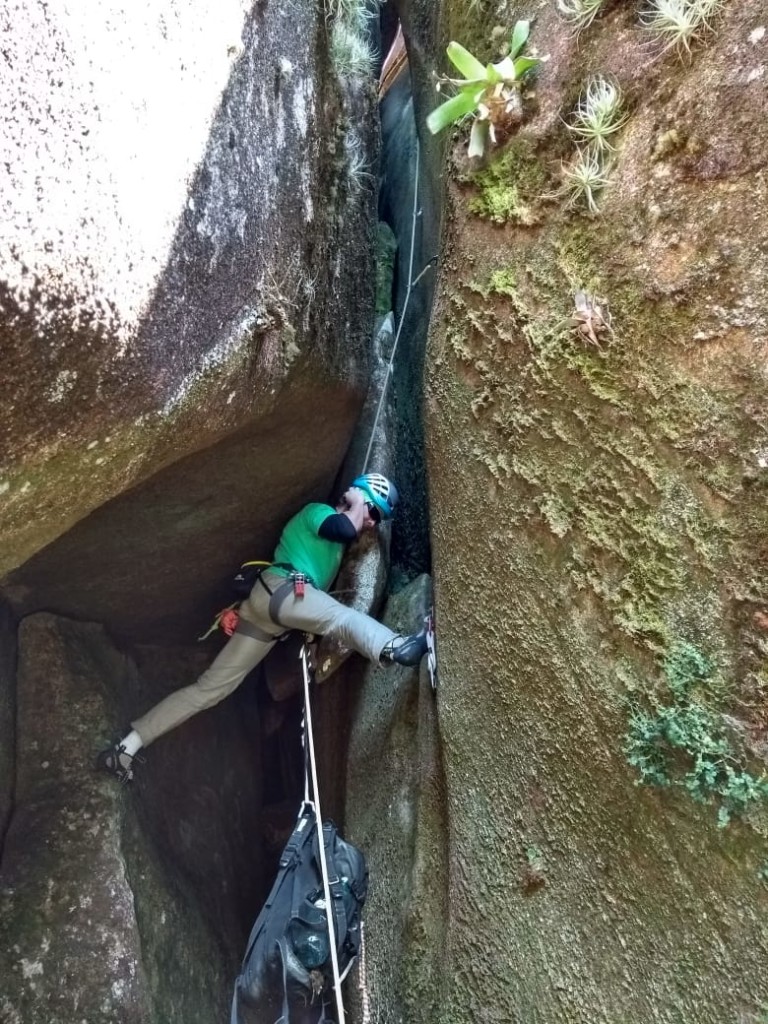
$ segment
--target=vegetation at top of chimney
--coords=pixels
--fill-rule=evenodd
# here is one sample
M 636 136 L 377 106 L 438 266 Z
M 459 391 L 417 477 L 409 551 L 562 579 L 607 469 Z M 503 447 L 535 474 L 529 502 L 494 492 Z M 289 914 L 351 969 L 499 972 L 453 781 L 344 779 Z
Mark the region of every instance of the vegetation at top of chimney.
M 468 151 L 469 157 L 482 157 L 489 144 L 495 145 L 500 135 L 506 135 L 522 121 L 522 106 L 520 90 L 525 78 L 542 63 L 543 58 L 520 55 L 529 37 L 530 21 L 518 21 L 514 27 L 507 54 L 501 61 L 484 65 L 471 53 L 458 42 L 452 41 L 447 48 L 447 56 L 463 77 L 458 79 L 439 77 L 436 87 L 439 92 L 446 85 L 457 90 L 455 95 L 435 109 L 427 118 L 427 126 L 434 135 L 474 115 Z

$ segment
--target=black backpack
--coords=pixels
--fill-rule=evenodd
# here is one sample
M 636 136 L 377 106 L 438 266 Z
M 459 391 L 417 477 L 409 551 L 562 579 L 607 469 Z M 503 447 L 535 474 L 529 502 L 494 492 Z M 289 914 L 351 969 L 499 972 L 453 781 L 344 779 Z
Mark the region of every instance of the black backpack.
M 306 1024 L 326 1020 L 325 1007 L 333 992 L 333 978 L 315 813 L 311 806 L 305 805 L 281 857 L 277 878 L 250 935 L 240 973 L 235 983 L 230 1024 Z M 342 839 L 333 823 L 326 821 L 322 829 L 331 894 L 339 971 L 342 979 L 352 966 L 360 950 L 361 911 L 367 894 L 368 874 L 364 856 L 356 847 Z

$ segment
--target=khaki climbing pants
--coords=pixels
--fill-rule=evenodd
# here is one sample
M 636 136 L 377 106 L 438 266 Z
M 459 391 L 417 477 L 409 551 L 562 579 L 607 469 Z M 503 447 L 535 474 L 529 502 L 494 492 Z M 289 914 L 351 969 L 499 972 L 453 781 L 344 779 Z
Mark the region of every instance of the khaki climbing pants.
M 236 631 L 210 666 L 193 684 L 173 692 L 132 724 L 146 746 L 199 712 L 215 705 L 235 690 L 249 672 L 263 660 L 286 628 L 322 635 L 332 635 L 345 645 L 374 662 L 378 661 L 385 646 L 397 635 L 373 618 L 343 605 L 323 591 L 307 585 L 303 597 L 294 596 L 292 584 L 287 586 L 285 577 L 267 571 L 262 578 L 274 595 L 270 595 L 260 581 L 256 583 L 248 599 L 240 607 L 240 622 Z M 270 616 L 270 603 L 280 624 L 276 624 Z

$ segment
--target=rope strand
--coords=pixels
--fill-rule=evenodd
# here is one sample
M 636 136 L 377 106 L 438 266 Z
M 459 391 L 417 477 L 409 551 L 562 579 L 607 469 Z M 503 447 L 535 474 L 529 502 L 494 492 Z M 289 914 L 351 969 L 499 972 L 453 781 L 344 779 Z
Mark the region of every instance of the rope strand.
M 306 733 L 313 792 L 318 845 L 328 928 L 335 997 L 338 1016 L 338 1024 L 344 1024 L 345 1012 L 341 992 L 341 980 L 338 962 L 335 931 L 329 881 L 319 796 L 309 689 L 309 654 L 307 644 L 303 643 L 301 651 L 303 677 Z
M 403 308 L 398 325 L 391 354 L 387 366 L 385 378 L 377 408 L 369 442 L 363 465 L 362 474 L 367 471 L 369 461 L 391 374 L 401 332 L 412 291 L 429 268 L 434 264 L 436 257 L 431 260 L 414 281 L 413 276 L 413 265 L 415 249 L 416 222 L 419 214 L 418 206 L 420 156 L 420 143 L 416 136 L 416 162 L 414 180 L 414 195 L 408 278 L 409 283 Z

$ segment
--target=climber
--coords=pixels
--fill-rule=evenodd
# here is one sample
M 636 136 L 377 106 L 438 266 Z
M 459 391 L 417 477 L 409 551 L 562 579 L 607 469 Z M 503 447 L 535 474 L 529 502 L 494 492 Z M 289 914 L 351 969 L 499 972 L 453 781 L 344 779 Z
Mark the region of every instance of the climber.
M 124 738 L 99 754 L 95 766 L 126 783 L 132 780 L 137 752 L 197 713 L 218 703 L 237 688 L 248 673 L 263 660 L 280 636 L 292 629 L 320 635 L 330 634 L 375 663 L 416 666 L 428 649 L 426 630 L 407 636 L 397 634 L 371 617 L 342 604 L 326 593 L 338 573 L 345 546 L 392 515 L 399 496 L 394 484 L 381 474 L 369 473 L 355 479 L 335 507 L 315 502 L 306 506 L 286 524 L 276 548 L 273 562 L 261 572 L 247 599 L 240 606 L 239 615 L 224 628 L 233 635 L 207 670 L 193 684 L 175 691 L 134 722 Z

